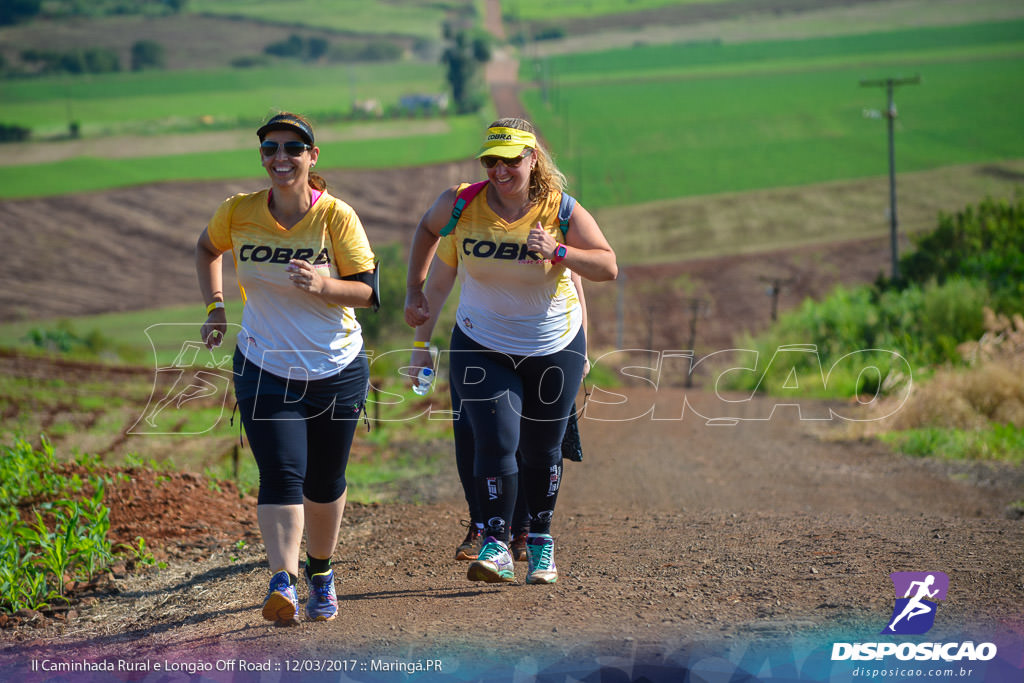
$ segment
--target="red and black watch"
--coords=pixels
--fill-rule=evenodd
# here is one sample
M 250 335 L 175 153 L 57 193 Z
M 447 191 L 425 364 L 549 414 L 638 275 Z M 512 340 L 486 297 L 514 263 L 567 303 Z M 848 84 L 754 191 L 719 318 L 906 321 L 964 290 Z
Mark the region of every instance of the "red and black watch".
M 556 247 L 551 258 L 551 264 L 556 264 L 565 259 L 567 253 L 567 249 L 565 245 L 558 243 Z

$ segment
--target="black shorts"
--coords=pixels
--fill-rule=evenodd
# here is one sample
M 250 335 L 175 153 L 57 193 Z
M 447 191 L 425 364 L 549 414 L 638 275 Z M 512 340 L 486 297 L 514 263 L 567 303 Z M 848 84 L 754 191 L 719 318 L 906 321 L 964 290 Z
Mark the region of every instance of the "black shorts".
M 347 485 L 345 474 L 352 440 L 365 404 L 369 380 L 368 360 L 363 352 L 338 374 L 327 378 L 307 381 L 283 378 L 265 371 L 247 359 L 236 349 L 234 360 L 235 391 L 242 421 L 260 473 L 258 504 L 294 505 L 302 503 L 304 498 L 317 503 L 334 502 L 345 492 Z

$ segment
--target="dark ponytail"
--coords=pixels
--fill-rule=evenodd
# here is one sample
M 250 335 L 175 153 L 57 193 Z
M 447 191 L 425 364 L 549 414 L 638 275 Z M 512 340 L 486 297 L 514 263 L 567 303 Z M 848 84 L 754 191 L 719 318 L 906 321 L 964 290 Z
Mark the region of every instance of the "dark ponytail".
M 322 192 L 327 189 L 327 181 L 320 175 L 311 171 L 308 177 L 308 183 L 310 187 L 318 191 Z

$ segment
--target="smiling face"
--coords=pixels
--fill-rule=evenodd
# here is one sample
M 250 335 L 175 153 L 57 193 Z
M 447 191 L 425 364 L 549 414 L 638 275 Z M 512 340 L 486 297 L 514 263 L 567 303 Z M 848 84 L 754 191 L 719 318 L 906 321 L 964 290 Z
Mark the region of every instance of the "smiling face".
M 292 142 L 304 142 L 299 134 L 289 130 L 268 131 L 263 141 L 277 143 L 277 151 L 268 156 L 261 150 L 261 162 L 274 186 L 283 189 L 293 187 L 305 187 L 308 183 L 309 174 L 310 170 L 317 160 L 319 150 L 315 147 L 305 149 L 297 156 L 291 156 L 285 147 L 285 143 Z
M 530 176 L 537 162 L 536 155 L 530 154 L 524 158 L 514 167 L 507 166 L 503 161 L 499 161 L 492 167 L 486 169 L 488 179 L 503 197 L 526 197 L 529 192 Z M 515 159 L 511 159 L 510 162 L 515 163 Z

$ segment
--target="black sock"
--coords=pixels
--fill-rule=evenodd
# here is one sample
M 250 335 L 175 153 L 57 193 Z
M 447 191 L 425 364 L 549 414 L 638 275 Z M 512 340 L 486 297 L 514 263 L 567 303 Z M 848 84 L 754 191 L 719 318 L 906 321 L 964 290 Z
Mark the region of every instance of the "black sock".
M 518 474 L 512 474 L 495 477 L 476 477 L 476 489 L 477 497 L 484 519 L 484 536 L 492 536 L 497 540 L 509 543 L 509 522 L 513 515 L 518 485 Z
M 524 492 L 528 504 L 530 516 L 529 529 L 531 533 L 539 533 L 546 534 L 550 533 L 550 527 L 559 489 L 561 484 L 562 470 L 562 461 L 545 468 L 534 468 L 526 466 L 522 467 Z
M 307 559 L 305 569 L 306 577 L 311 579 L 313 575 L 318 574 L 325 573 L 330 570 L 331 566 L 330 558 L 323 559 L 315 558 L 307 554 Z

